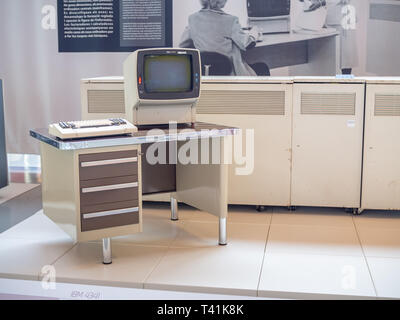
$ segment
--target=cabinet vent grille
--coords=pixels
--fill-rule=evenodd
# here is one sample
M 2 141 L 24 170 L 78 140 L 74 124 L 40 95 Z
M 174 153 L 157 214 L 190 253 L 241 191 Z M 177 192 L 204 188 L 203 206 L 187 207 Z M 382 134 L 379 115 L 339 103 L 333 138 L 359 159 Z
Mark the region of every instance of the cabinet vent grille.
M 124 90 L 88 90 L 88 113 L 125 113 L 125 109 Z
M 375 116 L 400 116 L 400 95 L 392 94 L 379 94 L 375 95 Z
M 308 115 L 355 115 L 355 111 L 356 93 L 301 93 L 301 114 Z
M 235 91 L 227 90 L 202 90 L 201 96 L 197 108 L 197 114 L 243 114 L 250 115 L 285 115 L 285 91 L 247 91 L 239 90 Z

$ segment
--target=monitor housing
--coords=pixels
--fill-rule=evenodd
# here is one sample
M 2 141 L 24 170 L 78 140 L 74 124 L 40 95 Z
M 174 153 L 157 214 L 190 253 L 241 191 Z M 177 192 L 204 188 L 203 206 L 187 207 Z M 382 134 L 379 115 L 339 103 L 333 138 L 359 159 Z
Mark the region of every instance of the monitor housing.
M 123 68 L 124 78 L 125 112 L 128 120 L 137 125 L 160 125 L 175 122 L 179 124 L 196 122 L 196 106 L 200 95 L 201 73 L 200 51 L 193 49 L 187 49 L 162 48 L 158 49 L 146 49 L 138 50 L 133 53 L 125 60 Z
M 248 22 L 249 27 L 257 26 L 264 34 L 285 33 L 289 33 L 291 28 L 291 21 L 290 17 L 291 7 L 291 0 L 247 0 Z

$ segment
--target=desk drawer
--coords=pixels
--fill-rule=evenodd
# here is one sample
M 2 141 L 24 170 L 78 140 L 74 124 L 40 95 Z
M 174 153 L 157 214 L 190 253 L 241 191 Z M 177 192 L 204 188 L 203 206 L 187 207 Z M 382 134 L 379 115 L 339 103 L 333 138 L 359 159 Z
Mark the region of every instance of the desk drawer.
M 81 213 L 81 230 L 82 232 L 128 225 L 139 224 L 139 211 L 138 200 L 134 201 L 127 201 L 100 205 L 86 206 L 82 208 Z
M 88 180 L 112 177 L 119 177 L 138 174 L 138 154 L 137 150 L 130 150 L 128 151 L 122 151 L 103 153 L 83 154 L 79 156 L 79 170 L 80 180 Z
M 138 192 L 139 188 L 137 175 L 133 175 L 129 176 L 98 179 L 92 180 L 80 181 L 80 193 L 81 209 L 86 206 L 117 202 L 125 201 L 138 200 L 139 198 Z

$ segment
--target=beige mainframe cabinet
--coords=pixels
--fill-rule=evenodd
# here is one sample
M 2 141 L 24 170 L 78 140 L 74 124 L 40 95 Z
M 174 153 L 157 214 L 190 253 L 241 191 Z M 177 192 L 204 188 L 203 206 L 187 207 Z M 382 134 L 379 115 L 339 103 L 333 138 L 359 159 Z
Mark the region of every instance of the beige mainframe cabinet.
M 229 165 L 228 204 L 242 204 L 292 206 L 325 206 L 368 209 L 400 209 L 400 175 L 398 161 L 400 154 L 400 144 L 396 144 L 399 136 L 400 125 L 399 78 L 369 78 L 339 79 L 332 77 L 292 77 L 288 78 L 202 77 L 202 92 L 197 109 L 197 120 L 232 125 L 242 129 L 254 129 L 255 140 L 254 149 L 254 172 L 247 176 L 236 175 L 236 170 L 244 165 Z M 115 116 L 124 117 L 124 86 L 122 77 L 105 77 L 82 80 L 82 119 L 93 119 Z M 170 194 L 145 195 L 142 199 L 170 201 Z M 366 107 L 364 157 L 363 161 L 364 109 Z M 244 146 L 242 152 L 246 153 L 245 136 L 242 136 Z
M 356 209 L 360 208 L 363 136 L 364 99 L 365 81 L 357 79 L 340 80 L 333 78 L 296 78 L 293 91 L 293 142 L 291 196 L 291 206 L 300 206 L 341 207 Z
M 246 155 L 246 129 L 254 130 L 254 157 L 250 160 L 254 162 L 254 169 L 249 174 L 241 175 L 246 172 L 244 164 L 237 164 L 229 166 L 228 186 L 228 204 L 234 204 L 290 206 L 292 115 L 292 94 L 293 82 L 292 78 L 266 77 L 247 78 L 217 77 L 203 77 L 201 95 L 197 108 L 197 121 L 233 126 L 242 129 L 242 137 L 243 145 L 241 154 Z M 124 81 L 122 77 L 103 77 L 85 79 L 81 80 L 82 106 L 82 119 L 86 120 L 117 116 L 124 117 L 125 115 L 121 113 L 124 108 Z M 169 201 L 170 194 L 158 194 L 144 195 L 142 200 L 159 201 Z M 247 163 L 251 170 L 252 163 Z
M 366 92 L 365 136 L 363 171 L 362 202 L 361 209 L 400 210 L 400 78 L 371 78 L 367 79 Z
M 202 81 L 202 90 L 200 100 L 197 106 L 197 120 L 234 126 L 242 129 L 242 147 L 235 150 L 241 155 L 247 155 L 251 157 L 247 161 L 247 165 L 235 163 L 229 167 L 228 184 L 228 203 L 233 204 L 290 206 L 291 144 L 292 114 L 292 80 L 287 78 L 239 78 L 205 77 Z M 246 137 L 251 139 L 254 133 L 254 146 L 246 145 Z M 240 138 L 240 134 L 234 137 L 234 139 Z M 247 172 L 246 167 L 253 170 Z
M 82 120 L 92 120 L 110 118 L 126 118 L 125 108 L 124 85 L 124 81 L 123 77 L 101 77 L 97 78 L 81 79 L 81 104 Z

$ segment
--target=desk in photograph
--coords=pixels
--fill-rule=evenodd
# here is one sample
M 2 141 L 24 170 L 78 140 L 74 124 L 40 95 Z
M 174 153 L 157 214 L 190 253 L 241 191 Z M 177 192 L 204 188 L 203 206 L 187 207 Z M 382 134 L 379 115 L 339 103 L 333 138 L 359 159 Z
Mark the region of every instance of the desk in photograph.
M 340 45 L 338 39 L 338 32 L 333 31 L 331 32 L 323 32 L 319 34 L 306 34 L 293 32 L 289 34 L 278 34 L 264 35 L 263 41 L 258 43 L 254 48 L 248 50 L 244 55 L 245 60 L 249 63 L 264 62 L 268 65 L 270 69 L 285 67 L 290 67 L 290 76 L 302 76 L 306 75 L 325 76 L 332 76 L 337 74 L 339 70 L 339 53 Z

